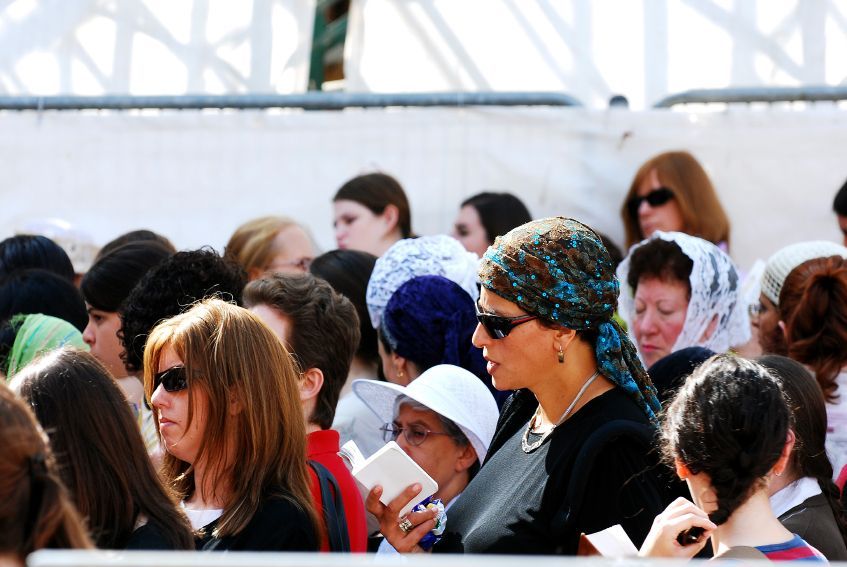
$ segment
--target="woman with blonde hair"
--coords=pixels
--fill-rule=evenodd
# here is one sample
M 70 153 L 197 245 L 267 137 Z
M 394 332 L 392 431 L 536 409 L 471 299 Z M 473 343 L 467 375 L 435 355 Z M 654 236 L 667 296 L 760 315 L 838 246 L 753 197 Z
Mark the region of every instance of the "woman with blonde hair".
M 181 499 L 193 528 L 198 531 L 197 548 L 206 550 L 269 551 L 314 551 L 318 549 L 317 522 L 310 495 L 305 456 L 306 445 L 305 426 L 299 399 L 297 368 L 291 356 L 271 330 L 249 311 L 217 299 L 207 299 L 184 313 L 163 322 L 151 332 L 144 351 L 144 389 L 155 410 L 155 417 L 166 452 L 161 470 L 165 480 Z
M 280 216 L 267 216 L 248 221 L 237 228 L 231 237 L 225 248 L 225 258 L 235 261 L 247 272 L 249 281 L 260 278 L 266 273 L 303 273 L 308 271 L 311 262 L 317 254 L 316 246 L 312 237 L 306 229 L 291 218 Z
M 0 454 L 0 559 L 9 557 L 23 565 L 25 557 L 33 551 L 44 548 L 93 548 L 92 543 L 87 534 L 82 520 L 57 475 L 55 462 L 43 434 L 29 408 L 0 382 Z
M 687 151 L 671 151 L 654 156 L 640 167 L 632 182 L 621 209 L 627 248 L 649 237 L 657 230 L 683 232 L 711 242 L 726 250 L 729 244 L 730 226 L 726 213 L 721 205 L 711 181 L 700 163 Z

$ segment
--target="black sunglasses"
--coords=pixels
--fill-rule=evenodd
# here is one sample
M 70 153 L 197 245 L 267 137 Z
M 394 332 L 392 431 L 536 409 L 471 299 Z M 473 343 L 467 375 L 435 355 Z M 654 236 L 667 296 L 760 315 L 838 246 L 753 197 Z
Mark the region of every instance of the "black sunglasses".
M 674 194 L 667 186 L 654 189 L 644 196 L 633 196 L 627 203 L 628 209 L 631 216 L 636 217 L 642 202 L 646 201 L 652 208 L 659 207 L 665 204 L 669 201 L 674 198 Z
M 482 312 L 477 301 L 476 306 L 476 316 L 478 321 L 485 329 L 489 336 L 493 339 L 501 339 L 506 337 L 514 327 L 538 318 L 533 315 L 524 315 L 513 317 L 505 317 Z
M 160 383 L 166 391 L 171 393 L 180 391 L 187 388 L 187 374 L 184 366 L 175 366 L 154 375 L 154 392 L 158 387 Z

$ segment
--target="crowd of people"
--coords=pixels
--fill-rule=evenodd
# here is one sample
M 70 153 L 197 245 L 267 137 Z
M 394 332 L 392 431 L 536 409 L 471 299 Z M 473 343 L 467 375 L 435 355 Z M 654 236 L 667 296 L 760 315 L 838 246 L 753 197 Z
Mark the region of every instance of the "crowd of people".
M 333 197 L 336 249 L 319 254 L 312 230 L 290 218 L 272 216 L 249 220 L 235 231 L 221 254 L 210 248 L 178 251 L 166 237 L 147 230 L 129 231 L 102 247 L 90 267 L 80 270 L 59 244 L 42 235 L 17 235 L 0 242 L 0 413 L 0 558 L 17 565 L 41 548 L 80 549 L 578 554 L 585 536 L 619 524 L 644 557 L 711 557 L 822 561 L 847 561 L 847 401 L 847 246 L 821 241 L 797 242 L 768 257 L 762 274 L 739 270 L 731 258 L 729 221 L 705 170 L 690 153 L 678 151 L 657 155 L 638 169 L 620 210 L 627 250 L 574 218 L 534 218 L 516 195 L 485 191 L 462 202 L 452 235 L 416 236 L 408 200 L 399 182 L 383 172 L 359 176 L 345 183 Z M 434 481 L 435 491 L 420 506 L 422 486 L 414 482 L 392 499 L 353 477 L 351 452 L 372 455 L 392 441 Z M 847 183 L 834 201 L 835 213 L 847 220 Z

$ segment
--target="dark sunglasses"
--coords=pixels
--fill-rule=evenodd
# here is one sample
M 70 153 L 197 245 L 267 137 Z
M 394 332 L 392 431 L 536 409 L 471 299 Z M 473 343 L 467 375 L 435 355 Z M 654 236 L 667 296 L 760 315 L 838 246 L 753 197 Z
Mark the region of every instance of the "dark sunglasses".
M 187 388 L 187 374 L 184 366 L 175 366 L 154 375 L 154 385 L 153 390 L 155 391 L 160 384 L 164 387 L 165 391 L 173 393 L 183 390 Z
M 482 312 L 477 302 L 476 304 L 476 316 L 478 321 L 483 327 L 492 339 L 501 339 L 506 337 L 514 327 L 538 318 L 533 315 L 524 315 L 513 317 L 505 317 Z
M 674 194 L 667 186 L 654 189 L 644 196 L 633 196 L 627 203 L 628 209 L 631 216 L 636 217 L 642 202 L 646 201 L 652 208 L 659 207 L 665 204 L 669 201 L 674 198 Z

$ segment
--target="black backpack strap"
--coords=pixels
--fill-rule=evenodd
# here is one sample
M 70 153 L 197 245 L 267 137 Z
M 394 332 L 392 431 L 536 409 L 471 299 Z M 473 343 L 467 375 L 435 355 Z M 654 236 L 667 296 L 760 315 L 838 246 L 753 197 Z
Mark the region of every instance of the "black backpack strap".
M 327 530 L 330 551 L 337 552 L 350 552 L 350 545 L 347 523 L 340 489 L 336 479 L 328 469 L 319 462 L 312 460 L 306 461 L 318 477 L 321 496 L 323 520 Z
M 612 442 L 621 437 L 629 437 L 644 447 L 645 453 L 649 451 L 653 443 L 655 430 L 652 426 L 626 419 L 620 419 L 607 422 L 593 432 L 583 443 L 576 457 L 574 466 L 568 484 L 563 505 L 554 516 L 551 528 L 552 536 L 561 542 L 573 523 L 582 505 L 586 487 L 590 476 L 593 471 L 593 465 L 599 453 Z

